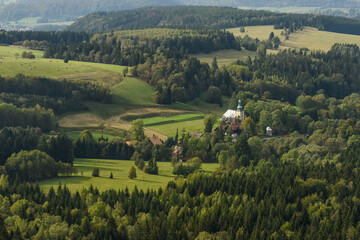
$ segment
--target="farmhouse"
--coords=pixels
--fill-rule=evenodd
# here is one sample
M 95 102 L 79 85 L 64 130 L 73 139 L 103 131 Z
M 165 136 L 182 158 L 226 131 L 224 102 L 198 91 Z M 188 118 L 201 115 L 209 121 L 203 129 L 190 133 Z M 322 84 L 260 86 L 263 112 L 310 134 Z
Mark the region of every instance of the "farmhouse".
M 159 145 L 163 144 L 162 140 L 156 135 L 155 134 L 150 138 L 149 139 L 150 143 L 153 145 Z

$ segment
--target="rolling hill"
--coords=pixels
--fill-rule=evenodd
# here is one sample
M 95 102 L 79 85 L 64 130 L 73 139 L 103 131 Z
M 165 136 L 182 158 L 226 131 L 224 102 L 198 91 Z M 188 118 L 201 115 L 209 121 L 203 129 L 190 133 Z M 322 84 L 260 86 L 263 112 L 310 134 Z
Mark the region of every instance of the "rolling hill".
M 316 1 L 304 0 L 284 0 L 286 1 L 274 0 L 270 1 L 264 0 L 254 1 L 256 0 L 239 0 L 235 1 L 231 0 L 222 0 L 218 1 L 212 0 L 209 1 L 201 0 L 139 0 L 131 1 L 127 0 L 123 1 L 107 0 L 88 0 L 84 1 L 78 0 L 61 0 L 57 1 L 53 0 L 39 0 L 35 1 L 18 1 L 15 3 L 12 1 L 5 1 L 3 6 L 0 10 L 0 21 L 14 21 L 28 17 L 40 17 L 42 22 L 59 22 L 73 20 L 81 16 L 91 13 L 102 11 L 109 11 L 126 10 L 150 6 L 170 6 L 191 5 L 214 6 L 243 7 L 287 7 L 291 6 L 306 7 L 333 8 L 356 8 L 360 7 L 359 1 L 353 0 L 320 0 Z

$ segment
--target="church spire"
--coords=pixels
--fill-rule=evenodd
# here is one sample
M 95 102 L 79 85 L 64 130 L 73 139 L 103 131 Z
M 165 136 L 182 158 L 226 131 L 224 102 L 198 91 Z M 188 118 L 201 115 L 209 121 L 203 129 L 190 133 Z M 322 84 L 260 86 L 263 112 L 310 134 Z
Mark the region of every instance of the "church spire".
M 243 108 L 241 104 L 241 99 L 239 99 L 238 102 L 237 110 L 242 110 Z

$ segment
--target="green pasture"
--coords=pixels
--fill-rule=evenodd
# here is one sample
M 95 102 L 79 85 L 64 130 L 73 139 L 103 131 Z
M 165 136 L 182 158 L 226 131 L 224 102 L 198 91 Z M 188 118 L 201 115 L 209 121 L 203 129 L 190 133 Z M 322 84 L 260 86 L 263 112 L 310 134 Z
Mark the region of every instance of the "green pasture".
M 90 184 L 102 191 L 109 189 L 123 189 L 127 187 L 131 190 L 136 186 L 140 189 L 146 190 L 147 189 L 157 189 L 161 187 L 165 187 L 169 181 L 173 180 L 175 176 L 172 173 L 172 167 L 170 162 L 158 162 L 159 170 L 159 175 L 152 175 L 144 173 L 137 168 L 136 172 L 137 174 L 137 178 L 132 180 L 128 178 L 128 173 L 131 167 L 134 166 L 134 162 L 129 160 L 113 160 L 91 159 L 76 159 L 74 164 L 78 169 L 79 172 L 77 176 L 63 177 L 59 177 L 39 182 L 41 188 L 46 191 L 52 186 L 56 187 L 60 183 L 67 186 L 72 191 L 79 191 L 90 186 Z M 210 173 L 218 167 L 218 164 L 205 163 L 202 166 L 203 171 Z M 92 177 L 92 172 L 94 168 L 99 168 L 100 172 L 100 177 Z M 113 174 L 113 179 L 109 178 L 111 171 Z
M 185 114 L 183 115 L 179 115 L 167 117 L 158 117 L 143 119 L 145 126 L 150 129 L 168 136 L 175 136 L 177 129 L 179 132 L 184 129 L 188 132 L 198 132 L 202 133 L 204 130 L 204 114 Z
M 332 46 L 336 43 L 341 43 L 356 44 L 360 47 L 360 36 L 356 35 L 336 33 L 325 31 L 320 31 L 315 28 L 309 27 L 304 27 L 302 31 L 299 30 L 290 34 L 288 40 L 285 40 L 285 36 L 280 34 L 284 29 L 276 29 L 271 25 L 267 25 L 263 26 L 251 26 L 245 27 L 245 32 L 243 33 L 240 32 L 240 28 L 232 28 L 227 30 L 235 35 L 243 37 L 247 35 L 253 38 L 257 38 L 260 40 L 267 40 L 271 32 L 274 32 L 274 35 L 279 37 L 281 41 L 280 49 L 293 48 L 307 48 L 311 50 L 318 50 L 329 51 Z
M 230 50 L 225 50 L 215 51 L 208 54 L 202 53 L 196 54 L 192 54 L 189 56 L 195 57 L 201 61 L 202 62 L 207 63 L 211 65 L 213 61 L 213 58 L 216 57 L 218 65 L 219 66 L 229 65 L 230 64 L 240 59 L 240 60 L 244 60 L 248 58 L 249 55 L 252 59 L 253 58 L 258 55 L 258 53 L 253 51 L 249 51 L 244 49 L 241 51 L 236 50 L 232 49 L 228 49 Z
M 157 105 L 152 100 L 152 96 L 154 92 L 153 88 L 143 81 L 137 78 L 125 77 L 119 84 L 115 85 L 111 88 L 112 93 L 114 97 L 113 98 L 114 102 L 121 104 L 124 104 L 153 106 Z
M 24 51 L 28 52 L 32 52 L 35 56 L 37 58 L 42 58 L 43 56 L 43 51 L 33 50 L 29 49 L 19 46 L 0 46 L 0 57 L 5 58 L 15 58 L 17 54 L 21 59 L 21 55 Z
M 260 40 L 265 40 L 269 39 L 269 36 L 271 32 L 274 32 L 274 35 L 279 37 L 283 43 L 284 37 L 281 37 L 281 31 L 282 33 L 283 29 L 274 29 L 274 26 L 272 25 L 262 25 L 260 26 L 245 26 L 245 32 L 243 33 L 240 32 L 240 27 L 227 29 L 227 31 L 228 31 L 234 34 L 235 38 L 236 37 L 240 36 L 243 37 L 247 35 L 252 38 L 257 38 Z
M 33 76 L 54 77 L 75 78 L 90 77 L 95 75 L 104 74 L 108 72 L 113 72 L 117 73 L 122 72 L 122 66 L 110 66 L 110 67 L 105 64 L 91 63 L 86 62 L 70 61 L 65 64 L 63 60 L 38 58 L 33 59 L 13 58 L 5 58 L 1 59 L 0 70 L 1 75 L 6 76 L 14 76 L 19 73 Z M 85 73 L 88 75 L 80 75 Z
M 88 62 L 70 61 L 67 63 L 60 59 L 50 59 L 42 58 L 44 52 L 13 46 L 0 46 L 0 62 L 0 75 L 5 76 L 14 76 L 19 73 L 27 75 L 48 77 L 55 78 L 64 78 L 77 80 L 91 80 L 100 81 L 103 83 L 112 85 L 117 82 L 119 82 L 120 77 L 119 74 L 123 72 L 123 66 L 114 65 Z M 34 53 L 36 59 L 26 59 L 20 58 L 23 51 L 30 51 Z M 20 57 L 15 57 L 15 54 L 19 54 Z

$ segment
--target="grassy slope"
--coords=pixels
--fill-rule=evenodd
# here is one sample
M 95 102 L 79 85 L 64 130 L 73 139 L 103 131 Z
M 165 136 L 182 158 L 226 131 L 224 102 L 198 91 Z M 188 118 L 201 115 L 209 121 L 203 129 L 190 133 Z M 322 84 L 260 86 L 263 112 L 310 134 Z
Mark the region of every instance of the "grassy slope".
M 20 58 L 21 56 L 21 55 L 24 51 L 28 52 L 30 51 L 34 54 L 36 58 L 40 58 L 43 56 L 43 52 L 42 51 L 26 49 L 26 48 L 15 46 L 0 46 L 0 57 L 13 58 L 15 57 L 15 54 L 19 54 Z
M 107 83 L 114 82 L 120 78 L 119 73 L 123 72 L 123 66 L 85 62 L 71 61 L 65 64 L 63 60 L 55 59 L 47 59 L 41 58 L 44 52 L 31 50 L 25 48 L 8 46 L 0 46 L 0 56 L 2 57 L 0 65 L 0 74 L 3 76 L 14 76 L 19 73 L 22 73 L 27 75 L 60 78 L 88 80 L 102 80 L 102 82 Z M 20 54 L 24 51 L 32 51 L 36 57 L 35 59 L 31 59 L 15 58 L 16 53 Z
M 360 36 L 356 35 L 345 34 L 335 33 L 324 31 L 318 31 L 317 29 L 309 27 L 304 27 L 303 31 L 299 31 L 289 34 L 289 40 L 284 41 L 284 36 L 280 35 L 283 30 L 279 29 L 274 29 L 273 26 L 250 26 L 245 28 L 245 33 L 240 33 L 239 28 L 227 29 L 231 32 L 236 36 L 242 36 L 249 35 L 250 37 L 257 38 L 261 40 L 267 40 L 271 32 L 274 32 L 275 36 L 278 36 L 282 42 L 280 49 L 289 48 L 300 48 L 304 47 L 308 48 L 312 50 L 321 50 L 326 51 L 330 50 L 331 46 L 337 43 L 345 43 L 356 44 L 360 46 Z
M 238 59 L 243 60 L 247 59 L 249 55 L 252 59 L 253 58 L 258 55 L 256 52 L 252 51 L 244 50 L 240 51 L 234 50 L 222 50 L 218 51 L 212 52 L 208 54 L 202 53 L 189 55 L 197 58 L 202 62 L 208 63 L 210 66 L 215 56 L 217 58 L 217 62 L 219 66 L 222 66 L 230 64 L 238 60 Z
M 172 173 L 172 167 L 170 162 L 158 162 L 159 170 L 159 175 L 153 175 L 145 174 L 137 168 L 137 178 L 133 180 L 128 178 L 128 173 L 130 169 L 134 165 L 133 161 L 117 160 L 84 159 L 76 159 L 75 164 L 78 168 L 79 172 L 78 176 L 66 177 L 60 177 L 48 180 L 42 181 L 38 184 L 46 191 L 52 186 L 57 186 L 59 183 L 64 184 L 72 191 L 80 191 L 91 184 L 100 190 L 113 189 L 123 189 L 127 186 L 130 190 L 136 186 L 140 189 L 146 190 L 147 189 L 157 189 L 164 186 L 175 177 Z M 211 173 L 219 165 L 215 164 L 203 164 L 202 169 L 206 172 Z M 94 168 L 99 168 L 100 172 L 100 178 L 95 178 L 91 176 Z M 113 173 L 114 179 L 109 178 L 111 172 Z M 83 172 L 83 176 L 81 176 L 81 172 Z
M 203 122 L 203 115 L 212 112 L 219 115 L 225 111 L 228 99 L 224 98 L 224 107 L 212 104 L 208 104 L 204 102 L 205 95 L 202 93 L 197 105 L 193 102 L 185 103 L 177 103 L 170 105 L 161 105 L 153 103 L 151 99 L 154 90 L 146 83 L 138 79 L 130 77 L 125 77 L 121 83 L 114 85 L 111 89 L 114 101 L 112 104 L 105 104 L 90 102 L 88 104 L 90 111 L 86 112 L 79 112 L 67 114 L 61 117 L 60 122 L 60 126 L 69 128 L 75 128 L 98 127 L 102 122 L 108 128 L 115 128 L 128 129 L 132 120 L 143 118 L 146 126 L 151 121 L 153 122 L 147 128 L 146 135 L 151 135 L 156 132 L 165 137 L 175 135 L 177 129 L 181 130 L 184 128 L 188 131 L 198 131 L 202 132 L 204 127 Z
M 146 127 L 155 131 L 160 132 L 168 136 L 174 136 L 177 130 L 181 131 L 182 129 L 186 129 L 186 131 L 193 132 L 203 132 L 204 128 L 203 117 L 204 119 L 204 114 L 198 114 L 194 113 L 190 114 L 179 115 L 167 117 L 157 117 L 144 119 L 144 123 Z

